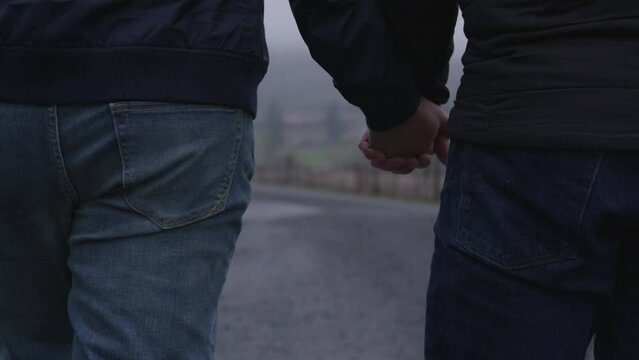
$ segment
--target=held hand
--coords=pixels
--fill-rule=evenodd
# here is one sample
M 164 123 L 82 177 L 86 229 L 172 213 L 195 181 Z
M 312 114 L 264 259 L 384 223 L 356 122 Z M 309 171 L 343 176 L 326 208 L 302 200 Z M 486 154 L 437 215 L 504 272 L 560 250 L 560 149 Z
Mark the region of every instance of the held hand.
M 431 162 L 431 154 L 435 153 L 444 164 L 447 160 L 449 141 L 446 129 L 446 124 L 448 117 L 439 106 L 423 98 L 415 114 L 405 123 L 394 129 L 384 132 L 366 132 L 360 143 L 360 149 L 366 158 L 371 160 L 371 164 L 379 169 L 401 174 L 411 173 L 415 168 L 423 168 L 429 166 Z
M 381 151 L 388 157 L 398 156 L 407 158 L 412 157 L 417 157 L 422 154 L 433 154 L 435 150 L 435 139 L 442 125 L 446 123 L 448 117 L 441 108 L 440 106 L 424 98 L 423 97 L 415 113 L 409 119 L 399 126 L 390 130 L 381 132 L 374 131 L 370 131 L 370 146 L 374 149 Z
M 370 148 L 369 131 L 366 131 L 363 135 L 359 145 L 359 148 L 363 155 L 370 161 L 372 166 L 381 170 L 388 171 L 398 174 L 408 174 L 417 168 L 427 168 L 431 163 L 431 155 L 427 154 L 423 154 L 418 157 L 411 158 L 395 157 L 387 158 L 383 152 Z

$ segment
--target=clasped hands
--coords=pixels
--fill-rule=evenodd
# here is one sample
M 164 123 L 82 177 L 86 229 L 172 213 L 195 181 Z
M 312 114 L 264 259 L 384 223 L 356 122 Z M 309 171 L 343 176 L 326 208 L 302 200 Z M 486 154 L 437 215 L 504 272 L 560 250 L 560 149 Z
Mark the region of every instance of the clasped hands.
M 373 166 L 379 169 L 399 174 L 408 174 L 417 168 L 426 168 L 431 164 L 433 155 L 437 156 L 442 163 L 446 163 L 450 141 L 447 133 L 446 126 L 449 117 L 440 106 L 422 97 L 416 112 L 408 120 L 397 127 L 387 131 L 379 132 L 370 130 L 365 132 L 359 145 L 360 150 Z

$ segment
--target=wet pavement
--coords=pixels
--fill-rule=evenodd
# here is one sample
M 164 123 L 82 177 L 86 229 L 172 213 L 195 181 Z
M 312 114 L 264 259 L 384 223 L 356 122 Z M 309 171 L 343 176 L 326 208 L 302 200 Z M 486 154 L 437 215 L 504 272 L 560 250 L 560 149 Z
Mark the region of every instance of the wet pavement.
M 437 213 L 436 206 L 307 191 L 257 186 L 250 209 L 245 216 L 245 227 L 239 242 L 221 302 L 216 360 L 423 360 L 423 332 L 426 288 L 433 245 L 432 229 Z

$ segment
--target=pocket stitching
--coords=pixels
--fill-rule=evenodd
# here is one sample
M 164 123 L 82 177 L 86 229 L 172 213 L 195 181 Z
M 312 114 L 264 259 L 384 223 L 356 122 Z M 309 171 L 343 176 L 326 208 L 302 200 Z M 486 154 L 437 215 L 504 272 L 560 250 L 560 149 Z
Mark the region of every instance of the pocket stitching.
M 600 152 L 598 158 L 597 164 L 593 175 L 590 184 L 580 215 L 578 222 L 577 229 L 577 237 L 578 241 L 577 246 L 577 251 L 578 253 L 581 246 L 581 241 L 583 225 L 583 219 L 584 221 L 586 211 L 591 199 L 593 189 L 596 181 L 599 176 L 600 170 L 604 157 L 604 153 Z
M 583 218 L 587 205 L 589 201 L 592 188 L 597 177 L 603 156 L 602 152 L 593 171 L 592 177 L 590 183 L 581 211 L 574 243 L 567 251 L 561 252 L 555 252 L 548 254 L 530 257 L 517 261 L 513 261 L 505 262 L 498 259 L 497 257 L 479 249 L 470 241 L 466 223 L 468 215 L 464 214 L 464 210 L 469 210 L 469 206 L 464 184 L 468 179 L 467 173 L 463 170 L 467 163 L 467 157 L 460 154 L 462 164 L 460 178 L 460 195 L 457 226 L 454 242 L 470 255 L 481 261 L 484 261 L 503 270 L 516 270 L 531 266 L 540 265 L 562 260 L 570 260 L 578 257 L 580 245 L 580 235 Z
M 225 169 L 225 176 L 222 183 L 221 188 L 212 204 L 203 215 L 196 215 L 196 210 L 173 221 L 169 221 L 156 215 L 154 211 L 150 210 L 130 199 L 128 192 L 127 179 L 131 179 L 131 170 L 132 166 L 126 141 L 126 131 L 123 125 L 129 122 L 129 112 L 117 112 L 112 108 L 111 110 L 116 131 L 116 138 L 120 149 L 123 172 L 122 177 L 123 199 L 128 206 L 133 210 L 147 218 L 159 227 L 166 230 L 183 226 L 197 222 L 213 216 L 221 212 L 226 208 L 226 204 L 232 185 L 232 180 L 236 169 L 243 136 L 243 132 L 242 113 L 239 111 L 235 112 L 235 130 L 236 134 L 234 146 L 232 152 L 232 158 Z M 123 116 L 125 121 L 118 124 L 115 117 L 118 116 Z

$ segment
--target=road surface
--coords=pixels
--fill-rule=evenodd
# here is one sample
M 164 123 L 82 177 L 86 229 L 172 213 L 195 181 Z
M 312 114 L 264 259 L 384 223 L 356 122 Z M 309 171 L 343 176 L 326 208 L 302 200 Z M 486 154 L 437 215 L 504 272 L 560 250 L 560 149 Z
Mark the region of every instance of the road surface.
M 432 228 L 437 214 L 437 206 L 270 187 L 256 187 L 252 203 L 245 217 L 245 226 L 237 248 L 220 305 L 216 360 L 423 360 L 423 328 L 425 312 L 425 296 L 433 244 Z

